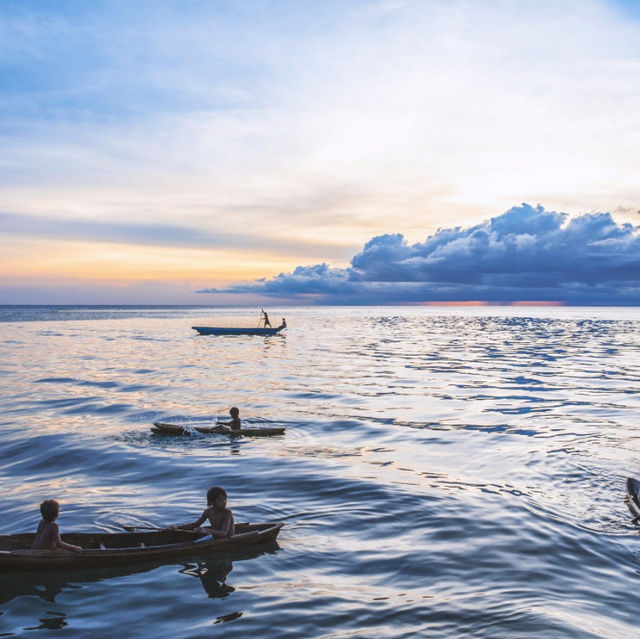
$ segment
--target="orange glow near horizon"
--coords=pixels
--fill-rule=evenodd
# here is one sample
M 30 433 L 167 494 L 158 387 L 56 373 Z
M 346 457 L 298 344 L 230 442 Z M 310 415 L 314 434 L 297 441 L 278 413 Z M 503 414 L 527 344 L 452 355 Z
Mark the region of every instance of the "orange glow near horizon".
M 56 281 L 71 280 L 101 283 L 128 283 L 161 280 L 201 281 L 211 285 L 219 286 L 234 282 L 251 280 L 285 271 L 292 271 L 301 261 L 301 256 L 284 256 L 270 253 L 231 249 L 200 249 L 79 242 L 57 242 L 30 240 L 15 243 L 4 250 L 2 279 L 5 283 L 32 281 Z

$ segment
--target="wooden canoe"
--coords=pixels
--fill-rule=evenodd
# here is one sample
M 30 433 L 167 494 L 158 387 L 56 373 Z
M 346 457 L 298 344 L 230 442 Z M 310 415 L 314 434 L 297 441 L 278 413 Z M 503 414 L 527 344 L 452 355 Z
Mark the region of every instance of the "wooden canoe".
M 193 326 L 192 329 L 197 331 L 201 335 L 217 335 L 221 336 L 226 335 L 256 335 L 267 336 L 276 334 L 283 330 L 284 326 L 269 328 L 260 327 L 256 328 L 239 328 L 215 327 Z
M 36 572 L 101 568 L 157 561 L 172 560 L 176 558 L 202 556 L 219 551 L 223 551 L 275 541 L 283 523 L 265 523 L 260 524 L 239 524 L 236 528 L 236 534 L 229 538 L 217 539 L 205 534 L 190 531 L 174 530 L 160 530 L 151 532 L 95 533 L 62 533 L 62 541 L 83 547 L 82 553 L 64 550 L 30 550 L 36 533 L 0 535 L 0 572 Z
M 640 481 L 633 478 L 627 478 L 626 483 L 626 490 L 629 501 L 629 506 L 635 517 L 640 517 L 640 501 L 639 497 L 640 493 Z
M 191 425 L 184 425 L 160 422 L 154 422 L 152 431 L 158 434 L 177 435 L 191 435 L 194 431 L 204 434 L 220 434 L 230 436 L 266 436 L 281 435 L 285 433 L 285 428 L 281 427 L 247 428 L 242 428 L 238 430 L 234 430 L 224 427 L 222 430 L 219 426 Z

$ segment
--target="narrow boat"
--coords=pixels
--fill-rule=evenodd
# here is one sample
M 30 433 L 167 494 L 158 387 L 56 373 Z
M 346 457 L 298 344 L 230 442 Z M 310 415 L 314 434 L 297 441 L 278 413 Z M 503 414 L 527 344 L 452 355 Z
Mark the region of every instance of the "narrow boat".
M 221 426 L 184 425 L 160 422 L 155 422 L 151 430 L 157 434 L 178 435 L 191 435 L 194 431 L 204 434 L 220 434 L 230 436 L 264 436 L 283 435 L 286 429 L 282 427 L 247 428 L 243 428 L 236 430 L 232 430 L 227 427 Z
M 253 328 L 248 327 L 246 328 L 208 327 L 202 326 L 193 326 L 192 329 L 197 331 L 200 335 L 258 335 L 267 336 L 276 334 L 283 330 L 287 326 L 285 318 L 282 318 L 282 324 L 277 327 L 272 327 L 270 321 L 266 312 L 262 308 L 257 327 Z
M 62 533 L 62 541 L 83 547 L 83 551 L 79 553 L 63 550 L 30 550 L 36 533 L 29 533 L 0 536 L 0 572 L 36 572 L 100 568 L 156 561 L 170 560 L 182 557 L 197 556 L 275 541 L 283 523 L 263 523 L 259 524 L 240 524 L 236 526 L 236 534 L 228 538 L 218 539 L 199 532 L 184 530 L 159 530 L 150 532 L 98 533 Z
M 627 478 L 626 483 L 626 490 L 629 501 L 629 506 L 635 517 L 640 517 L 640 481 L 633 478 Z
M 267 336 L 277 334 L 286 327 L 281 326 L 274 328 L 270 327 L 244 328 L 209 327 L 199 326 L 193 326 L 192 329 L 197 331 L 201 335 L 258 335 Z

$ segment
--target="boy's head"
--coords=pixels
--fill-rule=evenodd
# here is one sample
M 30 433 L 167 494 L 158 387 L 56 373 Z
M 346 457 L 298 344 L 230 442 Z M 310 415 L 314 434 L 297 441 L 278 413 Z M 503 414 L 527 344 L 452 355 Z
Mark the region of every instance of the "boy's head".
M 218 498 L 218 497 L 223 496 L 226 500 L 227 496 L 226 491 L 222 487 L 216 486 L 209 488 L 207 495 L 207 506 L 213 506 Z
M 59 503 L 55 500 L 46 500 L 41 503 L 40 507 L 40 511 L 43 519 L 49 522 L 54 521 L 57 517 L 59 513 Z
M 236 407 L 232 407 L 229 412 L 230 412 L 231 417 L 235 419 L 236 418 L 239 416 L 239 409 Z

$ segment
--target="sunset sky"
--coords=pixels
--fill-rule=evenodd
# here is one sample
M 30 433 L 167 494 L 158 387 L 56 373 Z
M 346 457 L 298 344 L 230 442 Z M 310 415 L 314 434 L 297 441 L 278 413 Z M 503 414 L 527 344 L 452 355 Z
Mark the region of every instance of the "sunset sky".
M 640 3 L 609 0 L 525 1 L 394 0 L 110 2 L 4 0 L 0 5 L 0 303 L 208 304 L 319 303 L 388 303 L 478 300 L 640 304 Z

